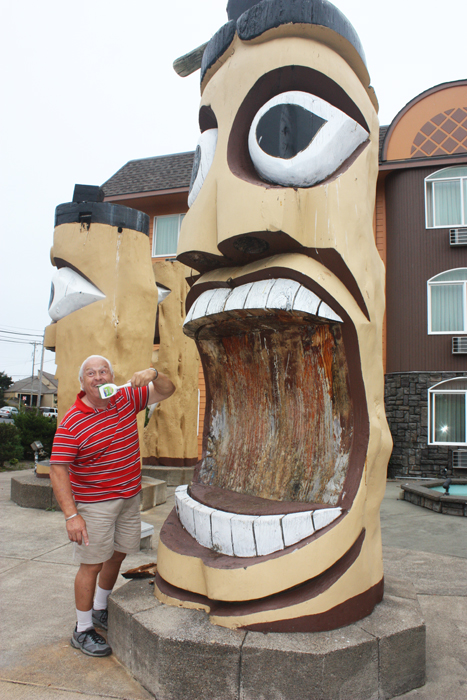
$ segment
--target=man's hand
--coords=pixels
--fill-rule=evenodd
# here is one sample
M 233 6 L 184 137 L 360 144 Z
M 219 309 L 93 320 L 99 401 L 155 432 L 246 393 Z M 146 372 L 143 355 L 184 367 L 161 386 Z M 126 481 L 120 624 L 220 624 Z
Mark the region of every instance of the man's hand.
M 78 515 L 65 522 L 68 536 L 71 542 L 75 542 L 80 546 L 83 542 L 86 546 L 89 545 L 89 540 L 86 528 L 86 523 L 82 516 L 78 514 Z
M 166 375 L 151 368 L 135 373 L 131 379 L 131 384 L 133 388 L 145 386 L 149 386 L 149 396 L 148 405 L 152 405 L 170 397 L 175 392 L 175 387 L 171 380 Z
M 133 388 L 148 386 L 152 380 L 156 378 L 157 374 L 155 370 L 150 368 L 150 369 L 143 370 L 138 372 L 135 372 L 130 381 Z

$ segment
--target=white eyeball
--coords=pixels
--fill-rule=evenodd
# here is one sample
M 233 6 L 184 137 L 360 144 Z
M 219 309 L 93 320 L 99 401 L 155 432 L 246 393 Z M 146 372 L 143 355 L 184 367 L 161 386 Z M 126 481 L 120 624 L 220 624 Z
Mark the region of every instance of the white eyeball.
M 188 200 L 188 206 L 191 207 L 195 200 L 202 186 L 214 159 L 217 142 L 218 132 L 218 128 L 205 130 L 201 135 L 195 153 Z
M 273 184 L 292 187 L 310 187 L 321 182 L 335 172 L 369 136 L 368 131 L 346 114 L 324 100 L 311 94 L 299 91 L 289 91 L 278 95 L 267 102 L 257 113 L 250 127 L 248 142 L 249 152 L 255 168 L 262 179 Z
M 53 275 L 51 289 L 51 294 L 48 312 L 53 321 L 58 321 L 68 315 L 80 309 L 97 301 L 104 299 L 105 295 L 95 286 L 71 268 L 62 267 Z

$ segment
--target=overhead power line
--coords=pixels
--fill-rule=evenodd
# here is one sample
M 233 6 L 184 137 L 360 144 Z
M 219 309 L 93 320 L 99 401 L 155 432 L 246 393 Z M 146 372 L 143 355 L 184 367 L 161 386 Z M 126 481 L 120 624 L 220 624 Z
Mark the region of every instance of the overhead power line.
M 37 334 L 33 334 L 21 332 L 21 333 L 13 331 L 5 330 L 0 328 L 0 333 L 23 336 L 33 337 L 42 338 L 42 333 L 41 335 Z

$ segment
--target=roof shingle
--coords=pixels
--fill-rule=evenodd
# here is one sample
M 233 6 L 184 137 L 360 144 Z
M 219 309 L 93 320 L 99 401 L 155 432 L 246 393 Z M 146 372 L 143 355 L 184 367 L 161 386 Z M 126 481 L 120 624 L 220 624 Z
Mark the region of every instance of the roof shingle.
M 190 184 L 194 152 L 181 153 L 135 160 L 130 161 L 102 185 L 106 197 L 129 194 L 133 194 L 182 188 L 188 188 Z

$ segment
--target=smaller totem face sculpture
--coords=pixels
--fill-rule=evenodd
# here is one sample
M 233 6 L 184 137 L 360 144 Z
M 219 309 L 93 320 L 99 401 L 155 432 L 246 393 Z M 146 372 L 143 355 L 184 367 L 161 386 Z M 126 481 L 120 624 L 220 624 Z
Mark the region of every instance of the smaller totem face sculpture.
M 198 343 L 208 390 L 203 455 L 190 488 L 177 492 L 177 511 L 163 528 L 158 558 L 157 597 L 166 602 L 209 609 L 213 621 L 224 626 L 273 631 L 308 631 L 339 627 L 367 615 L 382 596 L 383 580 L 379 515 L 390 445 L 383 400 L 382 325 L 384 310 L 384 270 L 375 245 L 373 227 L 379 131 L 376 106 L 358 37 L 344 16 L 328 2 L 309 0 L 286 3 L 279 0 L 238 3 L 230 0 L 230 20 L 207 45 L 202 66 L 201 138 L 196 153 L 189 203 L 180 238 L 177 258 L 200 273 L 188 296 L 185 332 Z
M 56 210 L 56 223 L 51 259 L 57 270 L 53 276 L 49 313 L 53 322 L 46 330 L 46 346 L 56 351 L 59 410 L 60 418 L 74 402 L 78 388 L 77 371 L 86 357 L 96 354 L 111 358 L 118 384 L 127 381 L 136 369 L 142 369 L 150 364 L 157 306 L 157 292 L 149 254 L 148 231 L 149 221 L 147 215 L 121 206 L 99 201 L 76 201 L 69 204 L 59 205 Z

